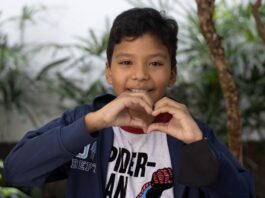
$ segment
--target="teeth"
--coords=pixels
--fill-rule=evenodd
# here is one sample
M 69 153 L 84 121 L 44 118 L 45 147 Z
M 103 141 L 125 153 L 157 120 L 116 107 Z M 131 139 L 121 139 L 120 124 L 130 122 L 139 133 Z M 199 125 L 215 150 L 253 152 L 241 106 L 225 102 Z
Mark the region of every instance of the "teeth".
M 139 89 L 130 89 L 131 92 L 139 93 L 143 93 L 147 92 L 147 90 Z

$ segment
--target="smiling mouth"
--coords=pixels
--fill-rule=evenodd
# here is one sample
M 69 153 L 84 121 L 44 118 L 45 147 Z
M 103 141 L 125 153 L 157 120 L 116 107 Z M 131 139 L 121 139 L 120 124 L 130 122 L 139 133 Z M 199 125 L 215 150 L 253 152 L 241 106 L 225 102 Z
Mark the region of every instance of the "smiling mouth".
M 147 93 L 153 90 L 143 89 L 128 89 L 128 91 L 135 93 Z

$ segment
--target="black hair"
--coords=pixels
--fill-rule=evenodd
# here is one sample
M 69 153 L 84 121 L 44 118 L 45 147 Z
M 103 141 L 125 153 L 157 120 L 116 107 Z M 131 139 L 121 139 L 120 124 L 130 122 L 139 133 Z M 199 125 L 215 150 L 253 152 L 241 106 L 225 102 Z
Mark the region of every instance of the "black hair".
M 170 55 L 171 65 L 172 69 L 176 67 L 176 61 L 177 39 L 178 27 L 177 23 L 174 19 L 168 18 L 164 15 L 164 12 L 160 12 L 152 8 L 133 8 L 123 12 L 117 16 L 113 23 L 110 33 L 107 48 L 107 59 L 109 64 L 111 64 L 112 57 L 115 44 L 119 44 L 123 38 L 131 36 L 132 40 L 137 38 L 145 33 L 150 33 L 159 39 L 162 43 L 167 48 Z

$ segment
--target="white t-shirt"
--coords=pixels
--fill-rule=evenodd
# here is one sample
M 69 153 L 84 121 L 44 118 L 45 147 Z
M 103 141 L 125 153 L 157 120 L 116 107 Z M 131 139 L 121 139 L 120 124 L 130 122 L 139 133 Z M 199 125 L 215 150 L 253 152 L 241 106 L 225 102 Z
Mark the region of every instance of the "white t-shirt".
M 114 135 L 114 141 L 109 161 L 105 193 L 105 198 L 130 198 L 151 197 L 152 193 L 159 194 L 164 198 L 173 198 L 173 184 L 171 162 L 168 147 L 166 134 L 161 132 L 153 132 L 146 134 L 136 134 L 128 132 L 119 127 L 113 127 Z

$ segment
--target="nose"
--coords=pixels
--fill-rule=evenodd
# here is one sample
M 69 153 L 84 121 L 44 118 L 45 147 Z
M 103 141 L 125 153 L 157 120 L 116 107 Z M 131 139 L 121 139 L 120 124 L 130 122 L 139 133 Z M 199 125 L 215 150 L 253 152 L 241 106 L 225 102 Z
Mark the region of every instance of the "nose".
M 134 70 L 134 72 L 132 78 L 135 80 L 148 80 L 149 78 L 149 71 L 147 66 L 143 64 L 140 64 L 136 66 Z

